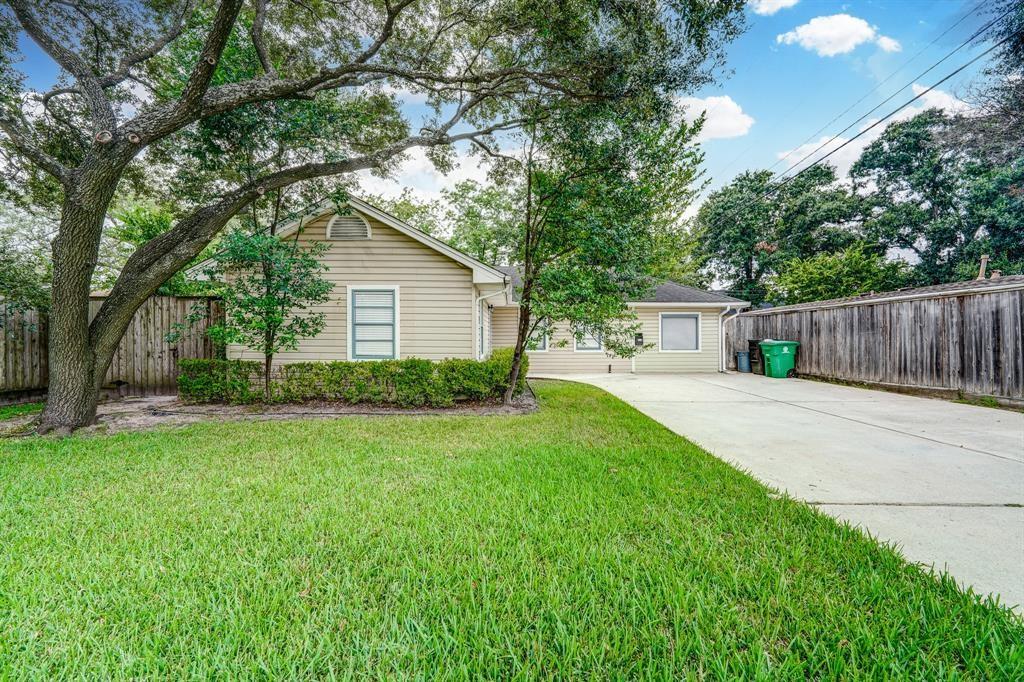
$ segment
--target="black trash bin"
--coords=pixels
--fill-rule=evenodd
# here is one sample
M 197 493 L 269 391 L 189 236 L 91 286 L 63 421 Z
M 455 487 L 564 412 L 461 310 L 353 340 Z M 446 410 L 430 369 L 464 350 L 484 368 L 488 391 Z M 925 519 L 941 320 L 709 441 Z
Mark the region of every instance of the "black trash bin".
M 748 339 L 749 360 L 752 374 L 765 375 L 763 354 L 760 345 L 761 339 Z

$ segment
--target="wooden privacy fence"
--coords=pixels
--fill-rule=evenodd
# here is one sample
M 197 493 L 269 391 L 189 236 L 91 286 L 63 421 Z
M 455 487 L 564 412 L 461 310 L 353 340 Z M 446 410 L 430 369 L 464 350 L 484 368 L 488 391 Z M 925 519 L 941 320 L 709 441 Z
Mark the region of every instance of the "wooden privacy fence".
M 215 348 L 206 336 L 205 331 L 210 322 L 222 320 L 223 312 L 219 299 L 204 297 L 179 297 L 155 296 L 147 300 L 136 313 L 121 342 L 105 378 L 104 385 L 109 390 L 140 395 L 176 393 L 177 360 L 181 358 L 215 358 Z M 46 318 L 35 310 L 18 313 L 4 312 L 0 305 L 0 396 L 17 392 L 44 392 L 48 382 L 48 339 Z M 206 309 L 207 317 L 189 329 L 181 340 L 173 344 L 166 341 L 164 336 L 174 329 L 175 323 L 185 323 L 189 313 L 196 304 Z M 93 297 L 90 301 L 90 315 L 95 315 L 102 305 L 103 297 Z
M 748 349 L 748 339 L 769 338 L 800 341 L 796 369 L 802 375 L 903 387 L 954 391 L 973 396 L 988 396 L 1015 401 L 1024 400 L 1024 277 L 1005 277 L 1003 282 L 984 280 L 973 288 L 967 283 L 922 289 L 855 299 L 754 311 L 736 316 L 726 324 L 725 336 L 729 367 L 735 368 L 735 352 Z

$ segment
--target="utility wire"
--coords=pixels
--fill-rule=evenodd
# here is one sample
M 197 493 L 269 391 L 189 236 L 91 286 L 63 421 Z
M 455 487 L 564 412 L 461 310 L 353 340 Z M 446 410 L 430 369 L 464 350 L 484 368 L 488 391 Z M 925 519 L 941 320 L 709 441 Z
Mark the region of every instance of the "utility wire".
M 914 102 L 926 95 L 944 82 L 954 77 L 979 60 L 995 50 L 1024 31 L 1019 30 L 1008 35 L 963 65 L 934 83 L 926 89 L 873 123 L 839 146 L 776 185 L 770 188 L 754 200 L 759 201 L 778 193 L 783 187 L 871 130 L 892 117 Z M 781 178 L 787 173 L 800 165 L 808 158 L 819 150 L 815 150 L 800 160 L 777 177 Z M 717 227 L 738 214 L 738 209 L 716 222 L 711 227 Z M 997 20 L 1002 18 L 1007 13 L 1003 13 Z M 972 39 L 981 33 L 976 32 Z M 991 21 L 986 27 L 992 26 Z
M 798 149 L 812 140 L 834 123 L 839 120 L 871 95 L 878 91 L 880 87 L 892 79 L 951 31 L 969 18 L 975 15 L 974 13 L 967 13 L 947 28 L 927 45 L 916 53 L 895 70 L 842 112 L 837 115 L 774 163 L 768 170 L 771 170 L 784 161 Z M 734 157 L 720 170 L 718 174 L 723 174 L 754 147 L 756 143 L 751 143 Z M 788 111 L 783 118 L 787 118 L 804 105 L 798 104 Z M 707 117 L 710 118 L 710 111 Z
M 901 111 L 906 107 L 926 95 L 944 82 L 954 77 L 976 62 L 1004 44 L 1017 35 L 1018 31 L 1006 37 L 921 92 L 889 113 L 862 130 L 822 157 L 779 184 L 777 190 L 781 188 L 810 168 L 820 163 Z M 797 167 L 819 150 L 815 150 L 801 159 L 781 174 L 780 178 L 790 171 Z
M 781 173 L 778 177 L 779 179 L 798 166 L 804 161 L 832 143 L 838 138 L 886 104 L 891 101 L 901 92 L 944 62 L 964 47 L 970 44 L 985 32 L 1008 15 L 1011 10 L 1007 10 L 1003 13 L 983 26 L 955 48 L 912 79 L 881 102 L 852 122 L 846 127 Z M 993 50 L 990 48 L 950 75 L 944 78 L 932 86 L 929 91 L 937 85 L 943 82 L 973 63 L 981 56 L 985 55 Z M 793 149 L 767 170 L 770 170 L 786 159 L 800 147 Z M 833 122 L 831 121 L 810 137 L 813 138 Z M 919 96 L 914 98 L 911 102 L 919 98 Z M 1003 40 L 999 45 L 1007 41 Z
M 815 138 L 881 88 L 884 84 L 888 82 L 947 34 L 974 14 L 966 14 L 958 20 L 881 81 L 873 88 L 844 110 L 814 132 L 798 145 L 776 161 L 768 170 L 772 170 L 787 159 L 801 147 Z M 983 27 L 965 42 L 960 45 L 913 80 L 917 80 L 943 61 L 957 52 L 988 27 Z M 913 83 L 913 81 L 909 84 L 903 86 L 892 95 L 900 92 Z M 988 25 L 990 26 L 1003 17 L 999 17 Z

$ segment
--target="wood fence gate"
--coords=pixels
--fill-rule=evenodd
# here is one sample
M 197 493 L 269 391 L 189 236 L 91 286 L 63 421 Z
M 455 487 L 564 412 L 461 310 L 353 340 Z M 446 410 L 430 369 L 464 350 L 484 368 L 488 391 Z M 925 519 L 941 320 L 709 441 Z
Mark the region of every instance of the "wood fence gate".
M 176 392 L 177 360 L 181 358 L 214 358 L 217 351 L 204 332 L 211 322 L 216 323 L 224 317 L 219 299 L 210 297 L 179 297 L 155 296 L 148 299 L 138 310 L 123 337 L 105 378 L 104 386 L 109 390 L 137 395 L 167 394 Z M 48 382 L 48 334 L 46 317 L 35 310 L 13 313 L 0 308 L 0 401 L 21 395 L 45 392 Z M 203 307 L 206 317 L 194 326 L 176 343 L 167 342 L 164 335 L 173 330 L 175 323 L 185 323 L 194 306 Z M 90 315 L 95 315 L 102 305 L 103 297 L 93 297 L 90 301 Z

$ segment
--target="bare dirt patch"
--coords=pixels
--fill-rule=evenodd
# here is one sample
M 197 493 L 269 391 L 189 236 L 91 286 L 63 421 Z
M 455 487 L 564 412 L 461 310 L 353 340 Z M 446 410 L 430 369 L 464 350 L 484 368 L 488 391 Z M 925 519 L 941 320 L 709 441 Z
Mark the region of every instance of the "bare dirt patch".
M 465 402 L 449 408 L 405 408 L 383 405 L 349 404 L 338 402 L 311 402 L 298 404 L 262 405 L 189 404 L 179 400 L 177 396 L 126 397 L 105 401 L 99 405 L 97 424 L 78 430 L 77 434 L 108 434 L 179 426 L 212 421 L 264 421 L 310 419 L 326 419 L 356 416 L 388 417 L 393 416 L 494 416 L 524 414 L 537 410 L 537 401 L 531 390 L 527 390 L 513 405 Z M 30 435 L 38 418 L 38 413 L 0 421 L 0 436 L 14 437 Z

